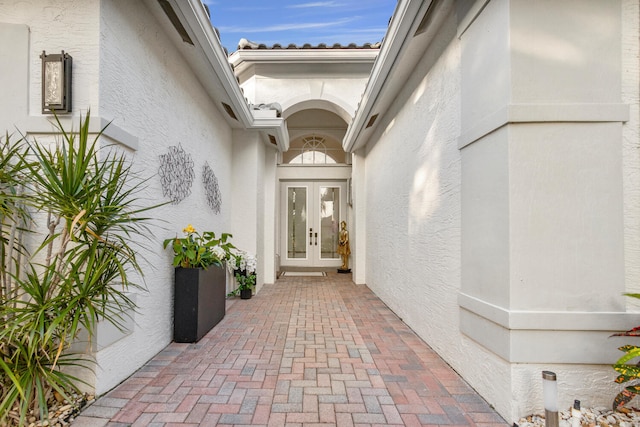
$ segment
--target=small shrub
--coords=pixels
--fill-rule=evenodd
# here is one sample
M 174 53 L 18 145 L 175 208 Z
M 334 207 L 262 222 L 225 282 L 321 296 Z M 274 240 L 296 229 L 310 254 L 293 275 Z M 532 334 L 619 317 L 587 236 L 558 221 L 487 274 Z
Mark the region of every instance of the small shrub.
M 244 290 L 253 290 L 256 284 L 256 279 L 257 259 L 254 255 L 246 251 L 235 249 L 232 254 L 233 259 L 227 266 L 232 270 L 237 283 L 238 287 L 229 293 L 228 296 L 237 296 Z
M 612 367 L 618 372 L 618 376 L 614 381 L 619 384 L 630 383 L 614 398 L 613 405 L 613 410 L 617 410 L 632 400 L 638 394 L 640 394 L 640 362 L 633 364 L 627 363 L 639 357 L 640 357 L 640 347 L 633 345 L 625 345 L 618 348 L 625 353 Z M 640 337 L 640 325 L 626 332 L 614 334 L 612 336 Z M 626 295 L 631 297 L 640 299 L 640 294 L 635 294 L 631 293 Z

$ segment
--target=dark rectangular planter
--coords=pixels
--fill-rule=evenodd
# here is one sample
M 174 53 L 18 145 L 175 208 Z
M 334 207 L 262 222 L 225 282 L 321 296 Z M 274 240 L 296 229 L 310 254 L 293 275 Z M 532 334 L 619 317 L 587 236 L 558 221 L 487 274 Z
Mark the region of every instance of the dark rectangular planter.
M 196 268 L 183 268 L 179 267 L 175 269 L 174 294 L 174 342 L 189 343 L 197 342 L 225 316 L 226 292 L 226 272 L 224 267 L 211 266 L 206 269 Z

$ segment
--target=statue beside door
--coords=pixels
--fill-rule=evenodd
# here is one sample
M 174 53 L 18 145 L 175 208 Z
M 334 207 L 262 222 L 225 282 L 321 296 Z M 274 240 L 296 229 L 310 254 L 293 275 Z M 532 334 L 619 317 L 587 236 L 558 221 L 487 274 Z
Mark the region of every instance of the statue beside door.
M 346 228 L 346 224 L 345 220 L 340 222 L 341 228 L 339 234 L 337 252 L 340 256 L 342 261 L 342 266 L 338 270 L 339 273 L 349 273 L 350 271 L 348 264 L 349 255 L 351 254 L 350 247 L 349 238 L 349 234 Z

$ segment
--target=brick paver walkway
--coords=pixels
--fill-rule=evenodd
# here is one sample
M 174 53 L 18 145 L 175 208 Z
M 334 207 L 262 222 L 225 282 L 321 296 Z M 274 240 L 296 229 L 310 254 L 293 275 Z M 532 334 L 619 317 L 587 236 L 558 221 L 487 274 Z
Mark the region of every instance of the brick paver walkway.
M 129 379 L 86 409 L 73 423 L 74 427 L 261 425 L 266 426 L 309 426 L 442 425 L 506 427 L 506 422 L 366 287 L 353 285 L 350 275 L 331 274 L 327 277 L 284 277 L 274 285 L 266 285 L 252 300 L 235 300 L 222 321 L 197 344 L 171 344 Z

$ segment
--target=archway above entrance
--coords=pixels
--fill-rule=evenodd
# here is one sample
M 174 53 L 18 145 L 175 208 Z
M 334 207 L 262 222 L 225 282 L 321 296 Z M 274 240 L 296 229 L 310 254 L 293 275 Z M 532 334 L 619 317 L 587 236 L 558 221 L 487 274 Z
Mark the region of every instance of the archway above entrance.
M 305 110 L 323 110 L 334 114 L 342 119 L 346 126 L 352 121 L 352 115 L 348 112 L 353 109 L 346 101 L 336 98 L 331 100 L 323 99 L 308 99 L 306 95 L 302 95 L 297 98 L 292 99 L 289 104 L 281 104 L 283 108 L 282 117 L 288 120 L 293 115 Z
M 306 109 L 290 115 L 287 122 L 290 139 L 290 146 L 288 151 L 282 154 L 282 164 L 310 165 L 327 164 L 343 164 L 350 163 L 348 154 L 342 149 L 342 140 L 346 132 L 347 124 L 343 119 L 333 112 L 321 109 Z

